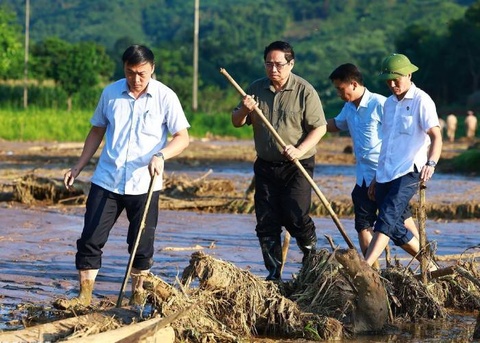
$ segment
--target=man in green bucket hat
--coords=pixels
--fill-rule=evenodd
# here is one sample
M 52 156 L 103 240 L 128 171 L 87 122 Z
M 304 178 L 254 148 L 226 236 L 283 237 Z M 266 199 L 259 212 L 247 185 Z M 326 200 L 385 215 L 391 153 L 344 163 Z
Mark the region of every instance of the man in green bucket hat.
M 415 257 L 419 250 L 419 241 L 404 225 L 403 219 L 404 212 L 408 211 L 410 199 L 417 193 L 420 182 L 427 182 L 433 176 L 436 165 L 440 157 L 442 146 L 442 138 L 438 116 L 435 104 L 429 95 L 417 87 L 412 81 L 412 74 L 419 69 L 404 54 L 393 54 L 384 59 L 379 78 L 385 81 L 392 94 L 386 101 L 384 105 L 383 138 L 375 180 L 375 198 L 378 204 L 379 210 L 378 218 L 374 227 L 374 234 L 365 257 L 370 266 L 375 262 L 388 244 L 389 239 Z M 435 270 L 435 265 L 431 263 L 428 269 Z

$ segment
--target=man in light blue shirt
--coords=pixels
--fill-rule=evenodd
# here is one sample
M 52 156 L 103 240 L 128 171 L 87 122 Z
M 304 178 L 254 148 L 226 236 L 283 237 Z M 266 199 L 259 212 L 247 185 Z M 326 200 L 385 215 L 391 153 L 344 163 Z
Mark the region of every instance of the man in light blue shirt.
M 355 228 L 357 232 L 361 251 L 365 255 L 372 238 L 373 226 L 377 218 L 377 212 L 378 208 L 374 196 L 372 182 L 375 178 L 382 141 L 383 106 L 386 98 L 380 94 L 372 93 L 364 86 L 362 74 L 355 65 L 349 63 L 338 66 L 329 77 L 336 89 L 339 97 L 346 102 L 340 113 L 334 118 L 327 120 L 327 132 L 348 131 L 352 138 L 356 163 L 356 184 L 351 194 L 355 213 Z M 409 211 L 403 221 L 415 235 L 419 234 Z
M 155 231 L 158 219 L 158 205 L 159 191 L 162 187 L 162 178 L 164 161 L 181 153 L 189 144 L 188 123 L 177 95 L 169 88 L 160 82 L 152 78 L 155 68 L 154 55 L 149 48 L 139 45 L 132 45 L 124 53 L 122 59 L 124 68 L 125 78 L 109 85 L 104 89 L 91 121 L 92 127 L 86 139 L 82 153 L 78 161 L 64 176 L 64 182 L 67 189 L 71 187 L 82 170 L 88 163 L 104 139 L 104 146 L 91 181 L 92 185 L 87 200 L 84 226 L 81 236 L 77 241 L 76 267 L 79 272 L 80 290 L 79 295 L 71 299 L 60 299 L 53 304 L 58 308 L 64 309 L 90 305 L 94 282 L 101 265 L 102 249 L 106 243 L 110 232 L 121 212 L 125 209 L 129 222 L 127 240 L 129 253 L 132 252 L 141 224 L 151 179 L 155 174 L 159 176 L 152 188 L 153 193 L 147 214 L 144 227 L 132 265 L 132 305 L 142 305 L 144 299 L 143 280 L 151 267 L 153 259 Z M 172 139 L 167 141 L 168 134 L 172 134 Z

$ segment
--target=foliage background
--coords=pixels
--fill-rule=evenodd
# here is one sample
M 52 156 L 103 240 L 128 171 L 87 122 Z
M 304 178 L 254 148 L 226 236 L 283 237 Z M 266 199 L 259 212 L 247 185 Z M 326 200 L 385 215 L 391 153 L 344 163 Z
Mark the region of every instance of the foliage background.
M 382 59 L 393 52 L 406 53 L 420 69 L 414 76 L 414 81 L 434 98 L 441 117 L 453 111 L 462 117 L 469 107 L 479 112 L 480 105 L 480 0 L 277 0 L 200 0 L 199 61 L 199 82 L 198 115 L 227 116 L 240 98 L 218 71 L 223 66 L 242 87 L 263 75 L 263 48 L 275 39 L 288 40 L 296 50 L 295 72 L 310 81 L 319 93 L 328 117 L 334 117 L 343 104 L 328 80 L 329 73 L 340 64 L 348 62 L 357 64 L 363 72 L 367 88 L 389 96 L 386 86 L 376 79 Z M 189 115 L 193 118 L 192 99 L 194 0 L 177 1 L 171 0 L 118 1 L 98 0 L 30 0 L 29 104 L 37 107 L 64 110 L 93 110 L 102 87 L 108 82 L 123 77 L 120 57 L 126 47 L 133 43 L 147 44 L 155 51 L 157 62 L 157 78 L 175 90 Z M 0 45 L 4 47 L 0 53 L 0 107 L 14 109 L 22 107 L 26 0 L 2 0 L 0 7 Z M 225 132 L 230 129 L 229 124 L 223 120 Z

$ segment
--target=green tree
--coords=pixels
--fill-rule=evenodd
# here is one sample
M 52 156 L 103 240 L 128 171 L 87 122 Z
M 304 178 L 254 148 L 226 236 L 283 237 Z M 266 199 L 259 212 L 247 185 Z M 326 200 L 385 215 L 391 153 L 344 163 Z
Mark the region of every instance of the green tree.
M 56 81 L 66 92 L 68 96 L 68 109 L 71 110 L 71 102 L 73 94 L 80 93 L 100 84 L 101 82 L 109 79 L 113 75 L 114 67 L 114 63 L 107 54 L 104 47 L 91 42 L 81 42 L 72 46 L 69 50 L 62 63 L 58 67 L 58 78 Z
M 170 47 L 167 49 L 154 49 L 154 51 L 156 62 L 155 73 L 158 80 L 174 90 L 185 107 L 187 104 L 191 104 L 192 95 L 192 82 L 193 68 L 191 63 L 184 63 L 191 56 L 190 51 L 191 50 L 180 47 L 172 49 Z M 203 86 L 201 80 L 199 80 L 199 87 Z
M 478 0 L 467 9 L 464 16 L 451 22 L 448 28 L 448 34 L 443 37 L 443 42 L 437 45 L 443 48 L 436 54 L 437 60 L 441 61 L 441 65 L 438 65 L 436 73 L 443 75 L 443 79 L 437 88 L 448 88 L 449 92 L 449 99 L 458 103 L 464 104 L 468 96 L 480 89 L 480 46 L 478 43 L 480 40 L 480 1 Z
M 83 91 L 87 91 L 91 88 L 98 85 L 102 82 L 109 80 L 113 74 L 114 68 L 114 62 L 107 54 L 104 47 L 95 43 L 87 42 L 81 42 L 74 45 L 56 38 L 50 38 L 36 45 L 32 52 L 35 59 L 34 67 L 36 76 L 40 79 L 53 79 L 57 85 L 65 91 L 68 97 L 67 105 L 69 110 L 71 110 L 72 104 L 72 96 Z
M 7 8 L 2 6 L 0 10 L 0 78 L 7 79 L 20 79 L 22 76 L 22 68 L 24 53 L 22 42 L 21 28 L 15 24 L 16 20 L 15 13 L 11 12 Z
M 416 84 L 427 92 L 433 98 L 438 100 L 435 102 L 439 105 L 447 105 L 453 98 L 453 94 L 450 89 L 448 80 L 445 56 L 449 53 L 445 46 L 446 35 L 439 35 L 422 25 L 410 25 L 396 40 L 397 52 L 407 55 L 412 62 L 419 67 L 419 71 L 414 74 L 413 79 Z
M 58 72 L 59 66 L 63 61 L 68 52 L 71 48 L 71 44 L 57 37 L 49 37 L 43 41 L 34 45 L 31 50 L 32 57 L 31 62 L 31 69 L 34 77 L 41 82 L 42 82 L 48 79 L 52 79 L 56 81 L 60 78 Z

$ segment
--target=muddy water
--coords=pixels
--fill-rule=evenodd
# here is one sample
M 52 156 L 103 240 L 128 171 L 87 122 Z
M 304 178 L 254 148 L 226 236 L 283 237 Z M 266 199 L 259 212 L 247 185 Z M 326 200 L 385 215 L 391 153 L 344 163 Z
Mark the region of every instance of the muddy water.
M 75 241 L 79 237 L 83 222 L 83 208 L 27 208 L 0 203 L 0 325 L 0 330 L 19 328 L 22 324 L 11 320 L 26 314 L 15 307 L 19 304 L 30 303 L 47 306 L 57 297 L 76 295 L 77 283 L 76 271 L 74 267 Z M 213 256 L 228 261 L 261 277 L 266 275 L 254 230 L 255 224 L 254 215 L 210 214 L 193 212 L 161 211 L 157 233 L 155 263 L 151 271 L 173 284 L 187 265 L 191 254 L 200 249 Z M 382 336 L 359 337 L 349 342 L 467 342 L 473 331 L 475 320 L 472 314 L 452 313 L 447 320 L 426 321 L 402 327 L 398 326 Z M 128 262 L 126 247 L 126 237 L 127 219 L 121 216 L 109 239 L 104 251 L 103 265 L 98 277 L 94 294 L 96 301 L 107 299 L 116 302 Z M 480 224 L 479 220 L 443 221 L 427 220 L 427 238 L 437 244 L 437 255 L 450 255 L 465 252 L 480 252 Z M 427 201 L 447 203 L 461 203 L 469 201 L 478 201 L 480 192 L 480 178 L 438 173 L 428 184 Z M 253 176 L 251 162 L 219 163 L 205 162 L 187 165 L 171 163 L 167 167 L 166 173 L 178 173 L 196 177 L 204 175 L 211 170 L 210 178 L 231 178 L 241 190 L 245 189 Z M 354 167 L 350 165 L 317 164 L 315 180 L 327 199 L 343 197 L 348 199 L 354 180 Z M 325 235 L 332 237 L 335 243 L 342 247 L 346 245 L 332 220 L 327 217 L 315 217 L 320 248 L 329 248 Z M 290 279 L 300 269 L 301 253 L 292 241 L 283 278 Z M 358 245 L 352 218 L 341 218 L 342 223 L 353 242 Z M 402 250 L 392 246 L 390 252 L 406 265 L 411 260 Z M 87 172 L 82 178 L 88 179 Z
M 446 204 L 450 204 L 480 201 L 480 177 L 455 174 L 436 173 L 432 179 L 427 183 L 427 201 L 440 202 Z M 340 164 L 317 164 L 315 168 L 314 180 L 326 198 L 330 201 L 336 198 L 343 197 L 349 198 L 352 189 L 355 183 L 355 167 L 352 165 Z M 212 178 L 229 178 L 236 182 L 238 187 L 243 187 L 253 178 L 252 164 L 247 162 L 231 164 L 205 165 L 190 166 L 186 169 L 184 165 L 173 165 L 167 166 L 166 174 L 171 173 L 185 175 L 193 177 L 199 177 L 208 173 L 208 176 Z
M 0 320 L 0 329 L 13 329 L 5 324 L 12 319 L 7 312 L 15 312 L 15 305 L 21 303 L 48 304 L 58 296 L 74 296 L 77 285 L 76 272 L 74 265 L 75 241 L 80 234 L 83 220 L 83 208 L 67 211 L 58 208 L 42 209 L 10 208 L 6 206 L 0 208 L 1 223 L 0 228 L 0 307 L 3 316 Z M 173 284 L 187 265 L 192 252 L 202 249 L 208 254 L 233 263 L 241 268 L 249 269 L 253 274 L 263 277 L 265 272 L 257 240 L 254 234 L 255 219 L 253 215 L 207 214 L 189 212 L 161 211 L 157 233 L 155 263 L 151 271 Z M 381 342 L 390 341 L 413 342 L 428 341 L 432 342 L 455 341 L 456 337 L 462 337 L 464 342 L 473 331 L 474 319 L 471 315 L 453 315 L 448 321 L 439 321 L 396 329 L 390 334 L 379 337 L 358 338 L 356 342 Z M 116 302 L 128 261 L 126 242 L 127 219 L 121 215 L 104 250 L 103 265 L 98 277 L 95 292 L 95 301 L 106 299 Z M 459 254 L 480 243 L 480 225 L 479 221 L 445 222 L 427 221 L 427 233 L 429 239 L 438 242 L 437 255 Z M 319 236 L 319 247 L 330 248 L 324 235 L 331 236 L 336 244 L 347 247 L 331 218 L 314 218 Z M 300 268 L 301 256 L 296 245 L 292 241 L 284 273 L 285 279 L 291 278 Z M 357 244 L 352 218 L 340 219 L 351 239 Z M 404 264 L 409 260 L 401 249 L 392 246 L 392 255 L 397 255 Z

